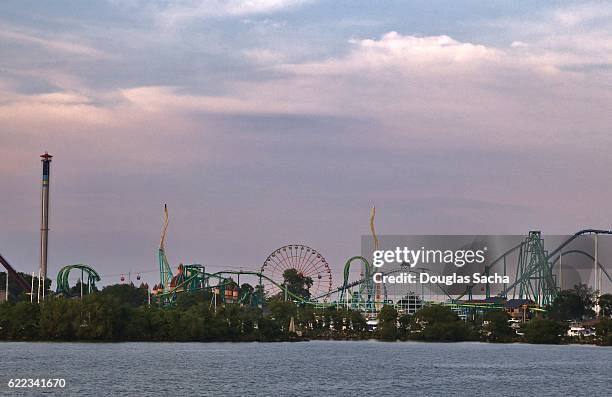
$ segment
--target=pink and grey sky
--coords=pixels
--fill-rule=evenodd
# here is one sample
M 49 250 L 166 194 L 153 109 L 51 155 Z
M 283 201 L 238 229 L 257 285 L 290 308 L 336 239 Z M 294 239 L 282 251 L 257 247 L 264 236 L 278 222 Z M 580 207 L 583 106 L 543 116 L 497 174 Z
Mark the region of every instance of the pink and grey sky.
M 200 262 L 214 267 L 257 269 L 270 251 L 287 243 L 305 243 L 324 253 L 337 274 L 346 258 L 360 252 L 360 235 L 368 233 L 369 208 L 376 203 L 379 233 L 484 233 L 515 234 L 538 228 L 549 234 L 571 233 L 585 227 L 608 228 L 612 219 L 612 189 L 608 183 L 612 142 L 612 6 L 602 2 L 451 2 L 433 1 L 397 2 L 286 0 L 174 1 L 106 1 L 96 3 L 7 1 L 0 5 L 0 177 L 2 192 L 0 250 L 22 272 L 37 269 L 40 155 L 45 149 L 53 154 L 50 253 L 50 275 L 69 263 L 90 263 L 104 275 L 151 270 L 144 279 L 155 282 L 156 252 L 164 202 L 172 213 L 167 246 L 171 262 Z M 108 276 L 103 283 L 117 282 L 118 276 Z

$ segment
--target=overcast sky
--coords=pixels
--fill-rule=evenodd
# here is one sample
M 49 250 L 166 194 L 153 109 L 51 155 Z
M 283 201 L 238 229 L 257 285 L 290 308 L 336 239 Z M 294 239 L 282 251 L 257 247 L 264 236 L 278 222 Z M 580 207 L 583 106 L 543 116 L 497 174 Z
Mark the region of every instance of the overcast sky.
M 376 203 L 378 233 L 399 234 L 515 234 L 538 228 L 549 234 L 571 233 L 585 227 L 608 228 L 612 219 L 612 130 L 612 6 L 605 2 L 515 1 L 200 0 L 182 1 L 107 0 L 98 2 L 17 0 L 0 2 L 0 251 L 22 272 L 37 269 L 39 236 L 40 154 L 47 149 L 53 156 L 51 195 L 50 276 L 65 264 L 90 263 L 104 276 L 104 284 L 119 281 L 113 274 L 151 270 L 144 279 L 156 282 L 156 253 L 165 202 L 172 214 L 166 247 L 171 264 L 196 262 L 224 268 L 258 268 L 271 250 L 288 243 L 304 243 L 321 251 L 338 275 L 345 259 L 360 252 L 360 235 L 369 233 L 369 210 Z

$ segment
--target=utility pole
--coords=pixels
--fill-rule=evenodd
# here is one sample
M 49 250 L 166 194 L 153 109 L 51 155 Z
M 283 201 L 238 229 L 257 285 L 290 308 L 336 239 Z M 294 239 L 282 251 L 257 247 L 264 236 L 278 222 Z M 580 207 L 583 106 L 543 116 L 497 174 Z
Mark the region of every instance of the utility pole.
M 5 274 L 6 274 L 6 283 L 5 298 L 5 302 L 8 302 L 9 296 L 9 274 L 8 269 Z
M 563 281 L 562 264 L 562 253 L 560 253 L 559 258 L 559 270 L 560 286 L 560 290 L 563 291 Z
M 41 269 L 39 268 L 38 278 L 38 282 L 37 299 L 37 303 L 40 303 L 40 299 L 41 285 Z
M 30 291 L 31 303 L 33 303 L 33 294 L 34 282 L 34 278 L 35 274 L 36 273 L 32 272 L 31 281 L 31 287 Z

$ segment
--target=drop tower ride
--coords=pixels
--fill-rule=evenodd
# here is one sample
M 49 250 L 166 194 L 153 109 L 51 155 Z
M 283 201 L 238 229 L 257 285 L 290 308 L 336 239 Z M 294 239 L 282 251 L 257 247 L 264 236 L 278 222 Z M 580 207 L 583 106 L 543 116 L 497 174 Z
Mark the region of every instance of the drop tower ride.
M 44 299 L 45 290 L 44 286 L 47 275 L 48 240 L 49 224 L 49 198 L 50 176 L 50 172 L 51 160 L 53 156 L 46 152 L 41 156 L 42 168 L 42 179 L 41 202 L 41 225 L 40 232 L 41 230 L 40 249 L 40 279 L 43 280 L 43 287 L 42 291 Z

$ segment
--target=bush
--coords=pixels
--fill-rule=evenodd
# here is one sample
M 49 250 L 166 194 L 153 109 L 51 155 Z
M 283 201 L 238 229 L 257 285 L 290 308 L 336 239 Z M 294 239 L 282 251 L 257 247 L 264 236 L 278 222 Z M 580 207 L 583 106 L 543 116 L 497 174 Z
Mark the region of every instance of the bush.
M 508 322 L 509 316 L 506 312 L 499 310 L 486 313 L 484 320 L 488 322 L 483 328 L 482 339 L 487 341 L 496 342 L 512 342 L 516 337 L 516 333 L 510 326 Z
M 599 323 L 595 327 L 596 334 L 597 336 L 597 340 L 600 345 L 608 346 L 612 346 L 612 319 L 608 318 L 601 318 Z
M 459 318 L 457 314 L 449 307 L 440 305 L 434 305 L 430 306 L 425 306 L 414 314 L 410 326 L 410 338 L 419 340 L 432 341 L 464 341 L 474 339 L 471 327 Z
M 549 319 L 534 319 L 525 324 L 523 328 L 525 342 L 536 344 L 557 344 L 561 343 L 568 327 L 562 323 Z

